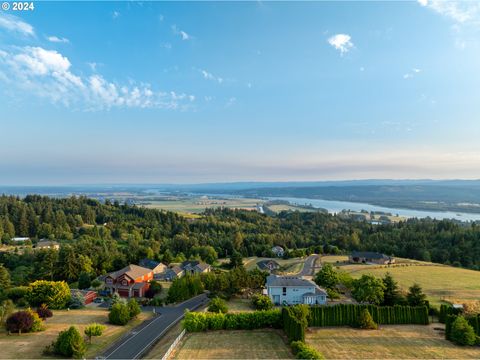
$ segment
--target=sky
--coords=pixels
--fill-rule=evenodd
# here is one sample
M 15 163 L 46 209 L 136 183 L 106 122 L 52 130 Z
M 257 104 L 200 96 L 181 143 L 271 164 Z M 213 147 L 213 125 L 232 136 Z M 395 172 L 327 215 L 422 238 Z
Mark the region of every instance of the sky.
M 35 2 L 33 11 L 0 10 L 0 185 L 42 185 L 120 183 L 198 183 L 203 182 L 429 178 L 433 179 L 480 178 L 480 1 L 418 1 L 292 2 L 66 2 Z

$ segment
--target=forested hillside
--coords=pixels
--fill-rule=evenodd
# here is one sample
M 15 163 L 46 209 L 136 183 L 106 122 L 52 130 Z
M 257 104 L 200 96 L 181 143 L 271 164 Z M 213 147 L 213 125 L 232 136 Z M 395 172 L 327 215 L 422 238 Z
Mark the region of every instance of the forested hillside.
M 33 243 L 42 238 L 56 239 L 61 245 L 60 251 L 40 250 L 5 251 L 0 254 L 0 262 L 9 269 L 14 283 L 23 284 L 35 279 L 61 279 L 76 281 L 80 272 L 100 274 L 116 269 L 145 257 L 154 258 L 168 263 L 192 257 L 200 258 L 211 263 L 218 257 L 229 256 L 236 251 L 245 256 L 270 256 L 271 245 L 281 245 L 289 249 L 306 248 L 310 251 L 333 253 L 361 250 L 379 251 L 392 255 L 480 269 L 480 228 L 474 224 L 459 224 L 448 221 L 412 220 L 394 225 L 376 226 L 365 223 L 343 220 L 333 215 L 318 213 L 283 212 L 273 217 L 251 211 L 239 210 L 207 210 L 201 218 L 190 221 L 175 213 L 107 202 L 103 204 L 98 201 L 82 197 L 75 197 L 60 199 L 34 195 L 23 198 L 0 196 L 0 234 L 3 244 L 10 245 L 13 237 L 30 237 Z

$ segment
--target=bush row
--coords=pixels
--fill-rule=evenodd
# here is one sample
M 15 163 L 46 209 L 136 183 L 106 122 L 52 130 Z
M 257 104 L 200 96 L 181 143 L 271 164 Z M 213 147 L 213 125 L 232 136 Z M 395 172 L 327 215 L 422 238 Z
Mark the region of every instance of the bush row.
M 293 352 L 297 359 L 307 359 L 320 360 L 324 359 L 323 355 L 318 352 L 317 350 L 301 341 L 292 341 L 290 345 Z
M 462 310 L 460 309 L 456 309 L 452 306 L 450 305 L 442 304 L 440 307 L 439 316 L 438 314 L 439 322 L 442 323 L 446 323 L 446 319 L 448 315 L 456 315 L 460 314 Z
M 425 305 L 417 307 L 396 305 L 391 307 L 381 307 L 373 305 L 341 304 L 331 306 L 316 306 L 310 308 L 309 326 L 315 327 L 334 326 L 355 326 L 360 314 L 363 309 L 367 309 L 372 316 L 374 321 L 378 324 L 429 324 L 428 309 Z
M 291 308 L 283 307 L 282 310 L 282 314 L 283 328 L 290 342 L 291 341 L 298 341 L 305 342 L 305 333 L 306 327 L 304 323 L 296 317 Z
M 262 328 L 281 328 L 282 324 L 281 310 L 268 310 L 266 311 L 260 311 L 240 313 L 222 314 L 224 313 L 210 313 L 186 312 L 183 322 L 183 326 L 187 331 L 196 332 L 210 330 L 220 330 L 224 329 L 233 330 L 237 329 L 242 330 L 248 330 Z
M 445 320 L 445 338 L 448 340 L 452 340 L 452 326 L 453 322 L 457 319 L 459 315 L 453 314 L 447 314 Z M 472 327 L 474 331 L 476 336 L 480 336 L 480 314 L 478 315 L 471 316 L 465 317 L 465 318 L 470 326 Z

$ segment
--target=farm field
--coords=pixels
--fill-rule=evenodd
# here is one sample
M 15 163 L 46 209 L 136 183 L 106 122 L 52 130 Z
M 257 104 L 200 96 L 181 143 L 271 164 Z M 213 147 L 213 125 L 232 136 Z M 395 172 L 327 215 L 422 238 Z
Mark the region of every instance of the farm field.
M 271 204 L 273 205 L 268 205 L 268 209 L 269 209 L 274 212 L 278 213 L 282 211 L 290 211 L 309 212 L 315 212 L 319 210 L 317 210 L 293 205 L 285 204 Z
M 359 330 L 346 327 L 315 329 L 309 329 L 306 334 L 306 342 L 322 353 L 326 359 L 476 359 L 480 358 L 480 347 L 459 347 L 444 339 L 442 333 L 434 329 L 433 325 L 428 326 L 416 325 L 393 325 L 391 326 L 383 326 L 378 330 Z
M 416 281 L 421 286 L 432 304 L 437 305 L 446 299 L 467 300 L 476 300 L 480 299 L 480 272 L 476 271 L 424 262 L 406 259 L 397 259 L 398 264 L 391 266 L 370 265 L 356 264 L 354 265 L 342 263 L 348 258 L 345 256 L 326 256 L 321 258 L 321 262 L 330 262 L 349 273 L 355 278 L 359 278 L 364 274 L 371 274 L 377 277 L 383 277 L 387 271 L 391 273 L 394 278 L 405 291 Z
M 51 344 L 57 337 L 59 332 L 66 329 L 72 325 L 77 326 L 82 335 L 85 326 L 93 322 L 106 325 L 107 327 L 102 337 L 92 339 L 92 345 L 87 345 L 87 351 L 86 358 L 93 358 L 122 335 L 152 315 L 145 313 L 141 313 L 138 318 L 132 321 L 126 326 L 117 326 L 108 324 L 108 313 L 107 309 L 88 308 L 83 309 L 66 311 L 66 310 L 53 311 L 53 317 L 48 319 L 45 324 L 47 329 L 41 332 L 16 335 L 8 335 L 4 332 L 0 332 L 0 359 L 28 359 L 46 357 L 42 353 L 46 346 Z
M 153 201 L 138 202 L 138 205 L 147 207 L 148 208 L 161 209 L 186 214 L 202 213 L 206 208 L 214 208 L 221 207 L 234 209 L 235 208 L 251 210 L 255 209 L 257 204 L 262 204 L 265 200 L 244 198 L 211 198 L 194 197 L 190 198 L 180 198 L 177 200 Z
M 234 330 L 230 331 L 217 331 L 188 334 L 171 357 L 175 359 L 292 359 L 293 355 L 281 336 L 274 331 L 270 330 L 257 330 L 247 331 Z

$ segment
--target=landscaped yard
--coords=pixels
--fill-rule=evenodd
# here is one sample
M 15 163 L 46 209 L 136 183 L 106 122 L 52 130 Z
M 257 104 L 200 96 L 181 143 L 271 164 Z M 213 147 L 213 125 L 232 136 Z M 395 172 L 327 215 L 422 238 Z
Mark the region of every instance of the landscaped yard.
M 54 311 L 54 316 L 46 321 L 46 330 L 42 332 L 17 335 L 7 335 L 3 330 L 0 334 L 0 358 L 5 359 L 28 359 L 45 357 L 42 353 L 46 346 L 51 344 L 57 337 L 59 332 L 66 329 L 72 325 L 76 325 L 82 334 L 85 326 L 93 322 L 101 323 L 107 326 L 102 336 L 98 338 L 93 338 L 92 345 L 88 345 L 86 357 L 90 359 L 102 351 L 123 334 L 139 324 L 142 321 L 151 316 L 151 313 L 141 313 L 138 318 L 132 321 L 126 326 L 116 326 L 108 324 L 108 312 L 106 309 L 92 308 L 86 308 L 81 310 L 59 311 Z
M 200 333 L 193 333 L 187 334 L 172 357 L 176 359 L 292 359 L 293 356 L 289 348 L 279 334 L 272 330 L 255 330 L 247 331 L 234 330 L 230 331 L 216 331 Z
M 452 359 L 480 359 L 480 347 L 459 347 L 444 339 L 443 334 L 434 329 L 433 325 L 428 326 L 414 325 L 396 325 L 394 326 L 383 326 L 378 330 L 361 330 L 349 328 L 324 328 L 308 329 L 306 336 L 306 342 L 322 353 L 326 359 Z
M 246 299 L 238 298 L 234 297 L 227 301 L 228 311 L 231 312 L 245 312 L 254 311 L 253 307 L 251 305 L 251 299 Z

